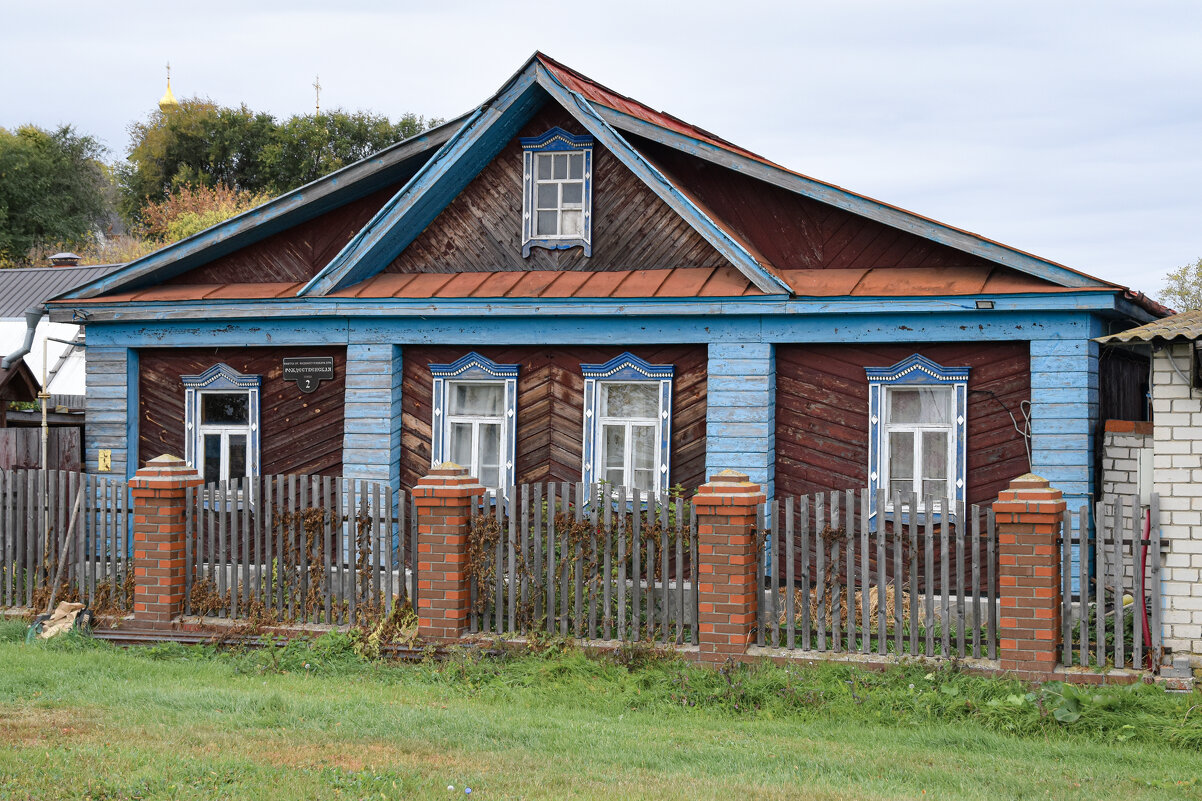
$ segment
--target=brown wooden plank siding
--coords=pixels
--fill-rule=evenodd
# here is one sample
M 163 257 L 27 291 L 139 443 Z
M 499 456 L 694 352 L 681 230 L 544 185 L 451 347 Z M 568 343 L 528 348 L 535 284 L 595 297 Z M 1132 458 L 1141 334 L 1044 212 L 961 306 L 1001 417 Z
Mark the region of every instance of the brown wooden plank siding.
M 475 351 L 499 363 L 519 364 L 517 411 L 516 483 L 555 481 L 580 482 L 582 469 L 583 405 L 584 380 L 579 367 L 583 363 L 602 363 L 626 351 L 655 364 L 673 364 L 676 368 L 673 391 L 671 482 L 692 489 L 704 482 L 705 457 L 707 348 L 703 345 L 670 345 L 620 348 L 574 346 L 569 348 L 511 347 L 479 348 Z M 432 382 L 428 364 L 451 363 L 474 349 L 467 347 L 408 347 L 404 349 L 401 483 L 406 490 L 431 469 Z
M 307 474 L 340 475 L 342 463 L 346 350 L 338 347 L 307 347 L 303 348 L 235 348 L 147 349 L 140 351 L 139 400 L 139 465 L 161 454 L 184 456 L 184 391 L 179 376 L 197 374 L 221 362 L 243 373 L 263 376 L 260 400 L 261 444 L 261 471 L 265 474 Z M 333 356 L 335 379 L 324 382 L 311 394 L 301 393 L 294 382 L 282 381 L 282 358 L 299 356 Z
M 1015 430 L 1007 408 L 1021 421 L 1019 403 L 1030 398 L 1029 348 L 1026 342 L 999 343 L 887 345 L 781 345 L 777 347 L 776 454 L 776 494 L 780 497 L 867 486 L 869 428 L 868 411 L 868 382 L 863 368 L 889 366 L 917 352 L 945 366 L 971 366 L 968 389 L 966 497 L 969 503 L 990 504 L 1011 479 L 1030 471 L 1022 436 Z
M 215 260 L 208 264 L 187 272 L 163 283 L 176 284 L 264 283 L 308 281 L 317 274 L 403 185 L 399 183 L 385 188 Z
M 730 227 L 748 240 L 771 264 L 780 269 L 832 268 L 836 269 L 917 268 L 959 266 L 997 267 L 991 262 L 797 194 L 640 137 L 630 136 L 630 141 L 664 173 L 692 193 Z M 805 294 L 804 287 L 798 287 L 799 294 Z
M 522 151 L 516 136 L 385 271 L 402 273 L 429 272 L 437 273 L 518 270 L 563 270 L 596 271 L 690 267 L 720 267 L 728 263 L 718 252 L 601 145 L 594 145 L 593 183 L 593 256 L 585 258 L 582 247 L 557 251 L 535 248 L 528 259 L 521 258 L 521 225 L 523 210 Z M 587 133 L 564 109 L 549 103 L 519 132 L 520 137 L 540 135 L 556 125 L 574 134 Z

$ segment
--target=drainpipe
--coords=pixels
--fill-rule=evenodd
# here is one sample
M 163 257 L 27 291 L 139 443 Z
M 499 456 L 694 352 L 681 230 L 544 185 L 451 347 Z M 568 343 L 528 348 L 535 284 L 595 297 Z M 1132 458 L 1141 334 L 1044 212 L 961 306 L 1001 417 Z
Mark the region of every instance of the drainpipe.
M 43 307 L 31 307 L 25 311 L 25 316 L 27 328 L 22 346 L 17 350 L 0 360 L 0 368 L 7 369 L 31 351 L 37 325 L 44 314 Z

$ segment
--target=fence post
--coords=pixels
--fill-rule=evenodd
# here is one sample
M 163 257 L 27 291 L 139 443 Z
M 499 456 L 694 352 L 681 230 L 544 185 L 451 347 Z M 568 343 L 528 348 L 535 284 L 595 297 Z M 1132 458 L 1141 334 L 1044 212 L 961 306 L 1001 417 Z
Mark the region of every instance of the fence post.
M 743 654 L 753 641 L 759 594 L 757 576 L 757 507 L 766 500 L 759 484 L 749 481 L 747 474 L 725 469 L 700 487 L 692 502 L 697 515 L 698 549 L 699 656 L 703 661 L 718 662 Z
M 204 483 L 196 472 L 177 456 L 162 455 L 151 460 L 136 473 L 130 484 L 133 499 L 134 573 L 134 621 L 160 625 L 169 623 L 182 613 L 185 593 L 185 489 Z
M 444 462 L 418 481 L 412 492 L 413 502 L 417 508 L 418 536 L 417 566 L 419 586 L 418 598 L 419 638 L 432 641 L 457 640 L 469 624 L 470 594 L 467 559 L 468 539 L 472 517 L 485 488 L 463 468 L 451 462 Z
M 999 640 L 1000 668 L 1028 678 L 1048 679 L 1058 666 L 1061 631 L 1061 583 L 1059 545 L 1060 526 L 1066 506 L 1061 491 L 1051 488 L 1048 481 L 1032 473 L 1014 479 L 993 505 L 998 531 L 999 596 L 1001 606 Z

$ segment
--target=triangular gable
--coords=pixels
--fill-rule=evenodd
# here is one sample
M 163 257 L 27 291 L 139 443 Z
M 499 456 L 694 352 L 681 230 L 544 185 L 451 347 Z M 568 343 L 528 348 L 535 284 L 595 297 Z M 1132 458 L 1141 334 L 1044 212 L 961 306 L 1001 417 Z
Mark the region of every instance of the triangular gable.
M 550 97 L 656 195 L 764 293 L 786 294 L 789 288 L 754 257 L 745 245 L 719 226 L 642 157 L 579 98 L 571 95 L 540 65 L 537 55 L 495 98 L 483 107 L 396 198 L 392 199 L 328 267 L 298 294 L 305 296 L 320 296 L 346 289 L 384 270 L 400 253 L 404 251 L 501 150 Z
M 564 110 L 551 101 L 539 111 L 424 230 L 384 269 L 384 273 L 446 273 L 562 270 L 581 271 L 611 271 L 726 267 L 731 263 L 599 143 L 593 146 L 592 256 L 586 256 L 581 246 L 558 250 L 534 247 L 523 257 L 523 166 L 521 141 L 559 129 L 569 136 L 583 134 L 583 128 Z

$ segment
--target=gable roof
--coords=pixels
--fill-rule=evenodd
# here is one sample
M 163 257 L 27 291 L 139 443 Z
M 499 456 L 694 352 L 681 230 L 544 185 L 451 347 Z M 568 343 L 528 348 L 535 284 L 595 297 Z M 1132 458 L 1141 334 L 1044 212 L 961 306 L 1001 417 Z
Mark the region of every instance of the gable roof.
M 1058 292 L 1070 289 L 1118 293 L 1156 317 L 1168 311 L 1138 293 L 979 236 L 794 172 L 677 118 L 620 95 L 537 51 L 496 94 L 466 116 L 412 139 L 137 262 L 68 296 L 74 298 L 134 299 L 140 290 L 332 208 L 357 189 L 379 191 L 382 170 L 395 182 L 402 162 L 410 173 L 405 183 L 323 268 L 303 286 L 275 284 L 262 290 L 276 297 L 386 296 L 397 279 L 374 280 L 451 202 L 544 103 L 555 102 L 718 251 L 753 289 L 745 294 L 827 296 L 844 287 L 843 294 L 867 294 L 874 286 L 883 296 L 959 292 L 974 284 L 978 291 Z M 945 283 L 920 293 L 900 274 L 890 277 L 870 264 L 863 265 L 857 280 L 774 262 L 756 247 L 757 237 L 735 224 L 729 208 L 712 204 L 700 184 L 664 160 L 666 151 L 653 154 L 653 148 L 665 148 L 827 206 L 836 208 L 963 254 L 970 276 L 944 276 Z M 474 285 L 473 294 L 488 285 L 504 286 L 509 297 L 517 286 L 502 281 Z M 1009 275 L 988 273 L 992 265 Z M 976 280 L 984 269 L 988 280 Z

